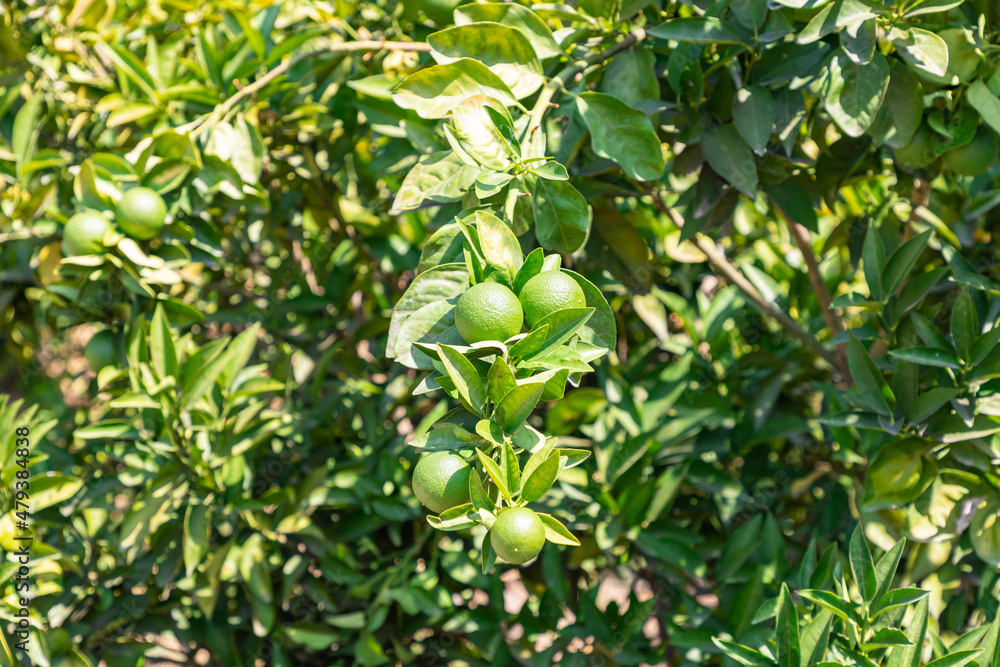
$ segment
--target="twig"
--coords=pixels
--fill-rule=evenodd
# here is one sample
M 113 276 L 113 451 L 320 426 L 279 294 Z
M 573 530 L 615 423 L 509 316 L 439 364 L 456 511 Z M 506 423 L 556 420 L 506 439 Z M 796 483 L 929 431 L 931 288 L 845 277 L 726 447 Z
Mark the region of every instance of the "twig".
M 319 296 L 325 294 L 324 288 L 319 285 L 311 263 L 308 257 L 304 253 L 300 241 L 294 240 L 292 244 L 293 257 L 298 264 L 312 293 Z
M 841 365 L 841 360 L 787 314 L 765 298 L 742 273 L 733 266 L 712 240 L 699 233 L 692 238 L 695 244 L 708 259 L 718 273 L 734 285 L 761 310 L 775 320 L 792 335 L 835 368 L 842 372 L 847 372 Z M 684 222 L 679 213 L 663 201 L 655 187 L 650 191 L 657 208 L 669 216 L 679 228 L 683 228 Z
M 573 63 L 562 70 L 543 87 L 530 113 L 530 117 L 525 136 L 529 134 L 541 125 L 545 112 L 549 109 L 554 95 L 561 90 L 576 76 L 590 67 L 601 63 L 646 38 L 646 32 L 642 29 L 638 29 L 628 35 L 623 40 L 600 52 Z
M 812 246 L 808 230 L 802 225 L 791 220 L 784 212 L 779 210 L 779 214 L 784 220 L 805 261 L 809 279 L 818 299 L 824 318 L 832 336 L 836 336 L 843 331 L 842 322 L 831 306 L 832 298 L 828 288 L 819 270 L 818 261 Z M 845 342 L 837 344 L 837 353 L 840 360 L 839 369 L 846 371 L 847 367 L 847 347 Z
M 429 44 L 420 42 L 404 42 L 380 40 L 361 40 L 363 41 L 344 42 L 331 44 L 324 48 L 302 54 L 279 64 L 252 83 L 240 89 L 230 97 L 215 107 L 213 111 L 174 129 L 179 133 L 193 132 L 211 117 L 223 115 L 231 109 L 241 100 L 257 92 L 301 62 L 328 53 L 389 50 L 398 51 L 414 51 L 425 52 L 430 50 Z

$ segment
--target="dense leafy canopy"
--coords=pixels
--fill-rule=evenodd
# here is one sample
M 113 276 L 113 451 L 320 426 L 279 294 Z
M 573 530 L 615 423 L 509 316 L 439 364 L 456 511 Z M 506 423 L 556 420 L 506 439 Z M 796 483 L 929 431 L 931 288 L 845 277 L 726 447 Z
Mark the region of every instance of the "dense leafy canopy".
M 216 3 L 17 0 L 0 7 L 0 390 L 0 430 L 2 619 L 14 620 L 16 433 L 31 430 L 32 664 L 134 666 L 146 661 L 226 665 L 447 664 L 999 665 L 1000 463 L 1000 290 L 995 279 L 1000 133 L 999 9 L 990 0 L 595 0 L 553 3 L 363 0 Z M 507 340 L 469 345 L 457 332 L 454 306 L 470 286 L 495 281 L 516 293 L 543 271 L 560 271 L 580 285 L 586 305 L 556 310 Z M 470 463 L 469 502 L 428 516 L 410 487 L 414 467 L 425 451 L 456 451 Z M 515 569 L 497 560 L 487 528 L 529 504 L 548 542 L 535 560 Z M 132 225 L 126 194 L 144 187 L 163 198 L 166 225 L 151 198 L 152 225 Z M 0 631 L 0 663 L 18 659 L 7 624 Z

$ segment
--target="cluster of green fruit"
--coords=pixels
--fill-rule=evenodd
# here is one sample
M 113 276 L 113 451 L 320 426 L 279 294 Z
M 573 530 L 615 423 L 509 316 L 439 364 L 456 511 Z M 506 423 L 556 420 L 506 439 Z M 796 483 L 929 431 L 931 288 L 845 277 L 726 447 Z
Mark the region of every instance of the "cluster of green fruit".
M 583 276 L 561 268 L 561 257 L 536 248 L 525 257 L 509 223 L 483 210 L 475 210 L 436 231 L 426 242 L 418 274 L 398 303 L 390 327 L 386 354 L 413 368 L 430 371 L 414 391 L 419 394 L 441 389 L 461 404 L 408 443 L 426 452 L 413 468 L 412 493 L 432 513 L 427 522 L 437 530 L 460 530 L 482 524 L 488 531 L 482 547 L 482 571 L 487 572 L 497 558 L 516 565 L 535 559 L 546 541 L 564 545 L 580 544 L 555 516 L 527 507 L 549 493 L 562 471 L 584 462 L 590 452 L 556 447 L 557 439 L 543 435 L 527 421 L 539 403 L 562 400 L 567 384 L 578 385 L 583 375 L 593 370 L 589 363 L 606 354 L 616 341 L 614 315 L 600 291 Z
M 137 187 L 126 191 L 115 207 L 115 221 L 122 232 L 136 240 L 148 240 L 158 235 L 164 225 L 167 212 L 166 204 L 160 195 L 151 189 L 143 187 Z M 106 234 L 115 230 L 112 224 L 106 217 L 93 212 L 83 212 L 73 215 L 66 223 L 63 231 L 62 248 L 66 257 L 96 254 L 104 251 Z
M 520 333 L 525 320 L 530 327 L 555 312 L 570 308 L 583 308 L 586 304 L 583 290 L 575 280 L 560 271 L 545 271 L 528 280 L 518 295 L 503 285 L 495 282 L 485 282 L 472 286 L 459 298 L 455 313 L 455 325 L 462 338 L 470 344 L 492 341 L 503 342 Z M 473 470 L 462 456 L 447 450 L 424 455 L 413 470 L 412 487 L 414 494 L 426 508 L 439 514 L 471 502 L 470 480 Z M 539 516 L 528 507 L 509 507 L 498 513 L 490 531 L 490 544 L 499 558 L 513 564 L 523 564 L 537 556 L 545 542 L 545 528 Z
M 577 282 L 561 271 L 544 271 L 529 279 L 517 295 L 504 285 L 494 282 L 484 282 L 473 286 L 462 295 L 458 302 L 455 313 L 455 325 L 462 338 L 470 344 L 488 341 L 506 341 L 521 332 L 525 321 L 531 327 L 548 315 L 563 309 L 586 307 L 584 292 Z

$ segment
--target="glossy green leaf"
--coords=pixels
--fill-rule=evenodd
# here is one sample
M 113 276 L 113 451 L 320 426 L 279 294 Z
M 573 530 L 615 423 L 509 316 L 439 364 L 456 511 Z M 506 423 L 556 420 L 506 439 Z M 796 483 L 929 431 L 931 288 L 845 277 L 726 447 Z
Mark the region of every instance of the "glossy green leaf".
M 572 254 L 581 248 L 588 238 L 591 220 L 591 211 L 585 199 L 576 188 L 567 181 L 555 181 L 538 178 L 534 187 L 533 200 L 536 235 L 540 244 L 547 250 L 564 254 Z
M 504 81 L 481 62 L 468 58 L 460 58 L 446 64 L 441 64 L 419 70 L 402 81 L 394 90 L 392 96 L 394 102 L 401 108 L 415 110 L 422 118 L 442 118 L 466 99 L 475 95 L 482 95 L 493 98 L 508 107 L 517 106 L 516 98 Z
M 702 152 L 712 169 L 741 192 L 752 199 L 756 197 L 758 181 L 757 166 L 751 149 L 734 125 L 728 124 L 709 128 L 702 134 L 701 143 Z
M 576 109 L 590 133 L 592 148 L 597 155 L 613 160 L 621 166 L 627 177 L 640 181 L 658 181 L 664 173 L 665 165 L 660 148 L 660 143 L 653 125 L 645 114 L 629 106 L 617 98 L 603 93 L 585 92 L 575 97 Z

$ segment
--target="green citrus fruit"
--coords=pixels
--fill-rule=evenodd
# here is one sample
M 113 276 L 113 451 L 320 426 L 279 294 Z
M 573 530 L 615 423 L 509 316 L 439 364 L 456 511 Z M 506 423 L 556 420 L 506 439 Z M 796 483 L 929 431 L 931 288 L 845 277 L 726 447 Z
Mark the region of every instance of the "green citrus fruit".
M 490 531 L 491 544 L 498 557 L 509 563 L 522 564 L 537 556 L 545 542 L 545 532 L 542 522 L 536 513 L 528 508 L 521 507 L 508 509 L 498 515 Z
M 930 127 L 922 123 L 908 144 L 901 148 L 895 149 L 894 154 L 899 165 L 905 168 L 917 169 L 928 167 L 937 159 L 938 155 L 935 146 L 937 135 Z
M 511 290 L 497 283 L 487 282 L 472 286 L 460 297 L 455 312 L 455 323 L 461 337 L 469 344 L 490 340 L 505 341 L 521 331 L 524 315 L 518 299 Z
M 451 25 L 454 21 L 453 15 L 454 9 L 462 4 L 464 4 L 469 0 L 420 0 L 421 7 L 428 17 L 437 24 L 442 26 L 447 25 Z
M 969 30 L 962 28 L 951 28 L 936 33 L 943 39 L 947 46 L 949 59 L 945 76 L 932 75 L 920 69 L 915 70 L 920 77 L 928 82 L 940 85 L 955 85 L 959 83 L 968 83 L 974 78 L 979 65 L 982 59 L 976 51 L 976 45 Z
M 116 351 L 117 346 L 115 336 L 111 331 L 103 330 L 94 334 L 85 346 L 83 352 L 85 358 L 91 370 L 96 373 L 105 367 L 115 365 L 117 356 Z
M 437 514 L 470 501 L 469 483 L 471 468 L 461 456 L 449 451 L 442 451 L 425 455 L 415 466 L 412 478 L 412 490 L 423 505 Z
M 69 256 L 87 255 L 102 252 L 104 248 L 103 239 L 106 233 L 112 229 L 111 223 L 103 217 L 93 213 L 84 212 L 73 215 L 64 226 L 62 245 L 64 255 Z
M 167 210 L 165 202 L 159 194 L 149 188 L 139 187 L 128 190 L 119 201 L 116 211 L 116 220 L 122 231 L 134 239 L 143 240 L 155 237 L 164 225 Z
M 986 172 L 997 160 L 1000 155 L 1000 136 L 985 126 L 980 126 L 973 140 L 968 144 L 953 149 L 945 153 L 944 158 L 945 165 L 958 174 L 969 176 L 977 176 Z
M 568 308 L 577 308 L 586 306 L 585 294 L 579 284 L 570 276 L 558 270 L 542 272 L 528 280 L 521 290 L 519 296 L 520 302 L 525 314 L 525 318 L 529 326 L 533 326 L 541 319 L 554 312 Z
M 937 466 L 926 454 L 933 444 L 918 438 L 909 438 L 883 446 L 868 468 L 865 506 L 874 509 L 903 506 L 917 499 L 927 488 L 937 473 Z

